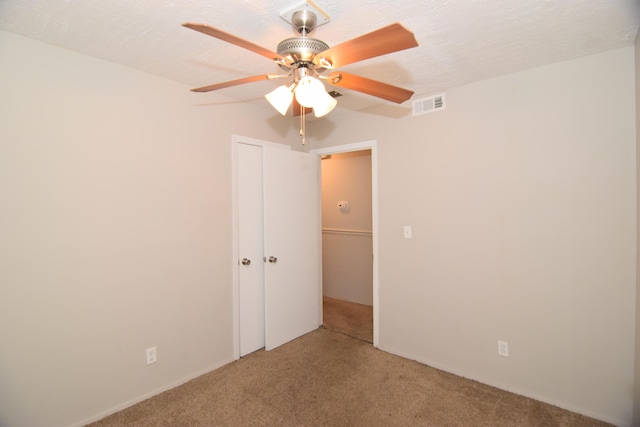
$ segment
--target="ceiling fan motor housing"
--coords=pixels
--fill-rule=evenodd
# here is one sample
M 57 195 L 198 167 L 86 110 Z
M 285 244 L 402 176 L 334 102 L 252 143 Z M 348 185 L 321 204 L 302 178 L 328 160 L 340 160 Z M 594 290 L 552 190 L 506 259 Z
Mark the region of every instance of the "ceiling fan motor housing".
M 290 57 L 293 63 L 311 62 L 315 56 L 317 54 L 329 49 L 328 45 L 322 41 L 314 38 L 302 37 L 295 37 L 293 38 L 285 39 L 278 44 L 277 51 L 278 54 L 284 57 Z

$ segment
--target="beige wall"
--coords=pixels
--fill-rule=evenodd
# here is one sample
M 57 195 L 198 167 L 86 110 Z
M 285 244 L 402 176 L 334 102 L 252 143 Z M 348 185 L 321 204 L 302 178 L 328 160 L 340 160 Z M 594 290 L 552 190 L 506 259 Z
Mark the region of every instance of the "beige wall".
M 221 97 L 191 93 L 182 85 L 0 31 L 0 189 L 0 426 L 61 426 L 76 425 L 232 361 L 231 194 L 231 133 L 281 142 L 287 137 L 299 144 L 295 129 L 289 123 L 271 119 L 271 112 L 225 102 Z M 158 363 L 145 366 L 145 348 L 157 346 Z M 270 127 L 281 122 L 285 128 Z
M 372 216 L 372 171 L 370 150 L 352 152 L 332 155 L 322 160 L 322 213 L 323 235 L 322 245 L 323 265 L 323 295 L 366 305 L 373 305 Z M 340 211 L 337 206 L 339 201 L 346 201 L 350 204 L 347 212 Z
M 626 426 L 632 421 L 636 308 L 636 122 L 633 49 L 629 47 L 447 90 L 447 110 L 433 114 L 392 120 L 370 114 L 333 115 L 308 125 L 309 148 L 369 140 L 378 140 L 380 255 L 380 347 L 460 374 Z M 207 105 L 181 85 L 0 31 L 0 94 L 0 197 L 0 426 L 75 425 L 231 361 L 231 133 L 300 146 L 295 129 L 268 112 L 234 104 Z M 144 348 L 158 347 L 158 363 L 144 365 Z M 497 339 L 510 341 L 510 358 L 497 357 Z M 404 224 L 413 225 L 413 240 L 401 239 Z
M 631 47 L 529 70 L 448 90 L 446 110 L 422 116 L 390 119 L 368 113 L 328 116 L 322 139 L 309 137 L 309 145 L 315 148 L 369 140 L 378 140 L 380 315 L 380 348 L 459 374 L 622 425 L 629 425 L 632 418 L 636 295 L 636 189 L 634 61 Z M 509 341 L 510 358 L 497 355 L 497 340 Z M 402 225 L 413 226 L 413 239 L 402 239 Z

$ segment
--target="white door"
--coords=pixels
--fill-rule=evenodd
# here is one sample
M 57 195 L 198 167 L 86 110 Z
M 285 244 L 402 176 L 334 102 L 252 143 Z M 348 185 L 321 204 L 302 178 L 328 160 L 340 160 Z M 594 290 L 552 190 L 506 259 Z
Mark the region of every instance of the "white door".
M 238 277 L 240 357 L 263 347 L 270 350 L 317 328 L 320 323 L 320 292 L 321 288 L 320 229 L 319 156 L 276 148 L 238 143 Z
M 240 357 L 265 347 L 264 321 L 264 296 L 263 229 L 263 171 L 262 147 L 248 144 L 238 144 L 238 223 L 239 273 L 238 271 L 239 301 Z
M 265 328 L 266 350 L 270 350 L 313 330 L 318 328 L 320 320 L 320 288 L 321 278 L 320 241 L 321 231 L 320 227 L 319 156 L 306 153 L 265 148 L 264 153 L 264 163 L 265 255 L 267 259 L 265 266 Z

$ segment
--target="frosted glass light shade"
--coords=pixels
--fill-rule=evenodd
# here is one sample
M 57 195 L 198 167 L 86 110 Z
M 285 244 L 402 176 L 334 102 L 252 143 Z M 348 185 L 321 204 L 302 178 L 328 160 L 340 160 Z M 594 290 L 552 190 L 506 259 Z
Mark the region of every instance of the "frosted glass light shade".
M 337 104 L 337 100 L 331 96 L 325 91 L 323 89 L 322 93 L 318 97 L 313 107 L 314 115 L 317 117 L 322 117 L 332 111 Z
M 321 97 L 322 93 L 326 93 L 324 86 L 318 79 L 310 76 L 304 76 L 299 82 L 295 91 L 295 95 L 298 102 L 303 106 L 309 108 L 313 108 L 319 97 Z
M 293 94 L 287 86 L 284 85 L 277 88 L 271 92 L 265 95 L 265 97 L 274 108 L 282 115 L 286 115 L 288 109 L 293 99 Z

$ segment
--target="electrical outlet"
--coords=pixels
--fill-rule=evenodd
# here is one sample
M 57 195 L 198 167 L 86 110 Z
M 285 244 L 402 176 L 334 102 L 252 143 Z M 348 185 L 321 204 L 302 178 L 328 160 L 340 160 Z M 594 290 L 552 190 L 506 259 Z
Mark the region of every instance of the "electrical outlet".
M 498 353 L 500 356 L 507 357 L 509 356 L 508 342 L 504 341 L 498 341 Z
M 157 353 L 155 345 L 154 347 L 148 348 L 146 351 L 146 364 L 148 365 L 156 362 L 157 360 Z

